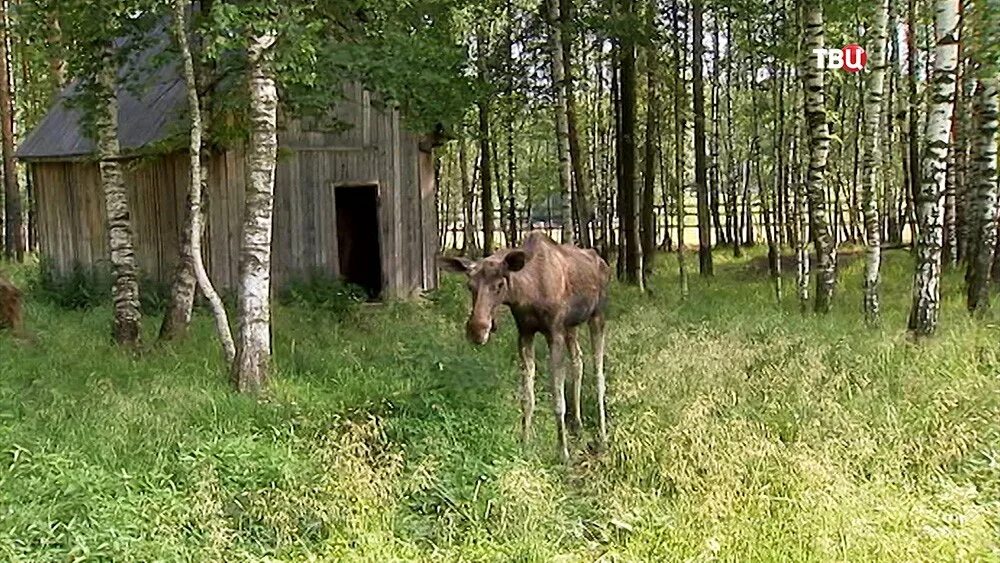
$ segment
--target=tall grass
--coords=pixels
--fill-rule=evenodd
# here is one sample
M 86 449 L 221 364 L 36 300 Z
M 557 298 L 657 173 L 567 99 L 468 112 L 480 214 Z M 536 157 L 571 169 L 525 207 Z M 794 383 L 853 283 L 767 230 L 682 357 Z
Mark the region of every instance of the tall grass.
M 108 339 L 109 307 L 67 310 L 32 291 L 26 311 L 35 342 L 22 345 L 0 335 L 0 560 L 333 560 L 650 561 L 673 560 L 873 561 L 994 560 L 1000 558 L 1000 358 L 996 313 L 971 321 L 962 308 L 960 274 L 948 274 L 941 334 L 931 341 L 913 345 L 904 335 L 911 267 L 907 254 L 894 252 L 886 257 L 883 327 L 868 329 L 860 312 L 860 262 L 844 267 L 833 313 L 827 316 L 801 315 L 793 298 L 776 306 L 767 280 L 741 262 L 725 262 L 711 281 L 693 277 L 689 301 L 678 300 L 672 259 L 663 258 L 650 295 L 615 287 L 608 362 L 612 446 L 600 456 L 580 442 L 568 468 L 557 462 L 541 344 L 535 440 L 523 451 L 517 441 L 518 408 L 513 323 L 506 319 L 496 341 L 481 349 L 465 344 L 461 325 L 469 302 L 461 280 L 449 277 L 428 302 L 327 308 L 296 302 L 275 309 L 275 372 L 269 392 L 261 398 L 237 396 L 228 387 L 208 316 L 200 314 L 188 341 L 166 346 L 150 345 L 138 356 L 116 350 Z M 585 381 L 585 425 L 593 426 L 592 381 Z M 149 321 L 145 341 L 154 342 L 156 324 Z M 22 284 L 32 272 L 14 273 Z

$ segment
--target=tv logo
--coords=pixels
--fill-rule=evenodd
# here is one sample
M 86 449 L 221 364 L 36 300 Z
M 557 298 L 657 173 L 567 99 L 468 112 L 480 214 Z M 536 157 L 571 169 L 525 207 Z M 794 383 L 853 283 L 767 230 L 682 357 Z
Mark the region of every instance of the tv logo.
M 829 49 L 821 48 L 813 49 L 813 53 L 816 58 L 816 67 L 820 69 L 842 69 L 848 72 L 853 73 L 862 70 L 866 64 L 867 60 L 867 53 L 863 48 L 856 44 L 850 44 L 840 49 Z

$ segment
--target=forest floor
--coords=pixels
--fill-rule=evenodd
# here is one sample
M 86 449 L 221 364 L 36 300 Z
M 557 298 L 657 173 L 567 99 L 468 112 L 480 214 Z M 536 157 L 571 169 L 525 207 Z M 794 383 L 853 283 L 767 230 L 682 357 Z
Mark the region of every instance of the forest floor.
M 275 313 L 275 372 L 269 392 L 260 399 L 235 395 L 228 384 L 208 316 L 199 312 L 191 337 L 177 345 L 149 345 L 137 358 L 109 344 L 110 306 L 70 311 L 31 296 L 26 313 L 35 341 L 21 345 L 0 334 L 0 560 L 323 560 L 662 561 L 666 560 L 827 561 L 997 560 L 1000 556 L 1000 317 L 996 308 L 981 321 L 970 320 L 963 307 L 961 273 L 948 273 L 939 336 L 917 345 L 905 335 L 911 267 L 907 252 L 893 251 L 886 256 L 883 328 L 866 328 L 860 310 L 860 260 L 845 264 L 833 312 L 826 316 L 801 315 L 789 271 L 784 302 L 776 307 L 766 275 L 752 275 L 751 258 L 735 261 L 720 249 L 715 280 L 692 276 L 690 300 L 678 299 L 674 257 L 662 256 L 651 296 L 615 286 L 610 324 L 609 397 L 612 443 L 607 453 L 595 455 L 579 444 L 567 468 L 555 456 L 543 346 L 540 341 L 536 439 L 523 451 L 517 438 L 519 412 L 513 324 L 506 313 L 495 341 L 474 349 L 462 337 L 468 297 L 460 279 L 450 276 L 428 302 L 352 308 L 335 314 L 321 306 L 277 306 Z M 584 421 L 591 438 L 595 409 L 588 365 Z M 156 324 L 149 317 L 144 338 L 154 344 Z M 34 272 L 14 272 L 22 282 Z

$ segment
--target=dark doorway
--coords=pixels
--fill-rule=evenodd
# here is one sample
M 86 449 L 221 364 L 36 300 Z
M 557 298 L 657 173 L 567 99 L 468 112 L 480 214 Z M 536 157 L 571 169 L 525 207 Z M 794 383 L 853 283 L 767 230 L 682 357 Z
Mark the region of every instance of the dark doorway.
M 380 297 L 383 282 L 379 236 L 378 205 L 378 186 L 370 185 L 363 186 L 340 186 L 335 188 L 337 235 L 340 274 L 345 281 L 363 287 L 368 293 L 369 297 L 374 299 Z

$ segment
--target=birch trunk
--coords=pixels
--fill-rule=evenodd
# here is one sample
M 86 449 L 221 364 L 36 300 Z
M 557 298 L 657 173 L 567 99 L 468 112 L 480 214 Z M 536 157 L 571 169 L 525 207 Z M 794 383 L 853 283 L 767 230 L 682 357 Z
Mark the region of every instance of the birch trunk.
M 878 172 L 881 166 L 881 152 L 882 146 L 880 121 L 882 113 L 886 59 L 887 27 L 889 0 L 881 0 L 875 15 L 872 29 L 873 41 L 868 62 L 864 104 L 865 111 L 861 134 L 863 158 L 861 175 L 862 207 L 866 237 L 866 255 L 863 286 L 864 293 L 863 306 L 866 318 L 870 321 L 879 319 L 880 307 L 878 290 L 881 260 L 881 226 L 876 190 Z
M 727 220 L 730 230 L 730 239 L 734 257 L 739 258 L 743 255 L 741 243 L 742 237 L 739 224 L 739 212 L 738 183 L 735 177 L 737 169 L 733 136 L 735 130 L 732 93 L 734 87 L 732 74 L 733 60 L 736 54 L 735 49 L 727 53 L 726 62 L 726 131 L 725 143 L 726 149 L 726 181 L 728 185 L 728 197 Z M 726 44 L 733 45 L 732 16 L 731 11 L 727 19 Z
M 959 200 L 957 188 L 957 175 L 958 129 L 960 124 L 958 112 L 962 106 L 962 91 L 961 84 L 963 76 L 968 73 L 963 72 L 962 55 L 962 46 L 959 42 L 956 56 L 955 89 L 955 99 L 949 127 L 949 147 L 946 164 L 947 168 L 945 183 L 945 206 L 943 234 L 942 263 L 949 267 L 957 267 L 959 256 L 958 224 L 959 208 Z M 960 2 L 959 7 L 959 25 L 961 26 L 962 15 Z M 963 33 L 960 28 L 958 34 Z
M 756 171 L 756 181 L 762 209 L 763 227 L 768 248 L 768 263 L 774 289 L 776 301 L 780 303 L 782 299 L 781 268 L 780 248 L 777 242 L 778 227 L 774 219 L 777 213 L 772 213 L 772 206 L 775 198 L 765 184 L 762 171 L 761 138 L 758 114 L 760 110 L 757 93 L 758 87 L 756 82 L 752 80 L 750 85 L 751 89 L 751 119 L 754 138 L 751 149 L 748 153 L 753 155 L 753 161 Z M 749 44 L 753 45 L 752 36 L 748 35 Z M 751 58 L 751 68 L 756 68 L 752 56 Z
M 482 190 L 481 199 L 481 213 L 483 233 L 483 242 L 482 253 L 484 257 L 488 257 L 492 252 L 494 247 L 494 236 L 495 232 L 493 198 L 493 179 L 492 174 L 489 117 L 489 106 L 487 101 L 481 100 L 478 104 L 479 141 L 480 151 L 480 182 Z
M 608 219 L 608 196 L 610 177 L 605 173 L 608 169 L 607 163 L 610 158 L 610 138 L 605 137 L 605 123 L 609 121 L 603 102 L 609 97 L 605 89 L 605 64 L 599 54 L 595 56 L 593 99 L 592 103 L 595 110 L 595 118 L 591 120 L 592 128 L 590 151 L 596 209 L 595 218 L 595 246 L 602 258 L 609 262 L 609 248 L 608 243 L 611 224 Z M 595 46 L 594 51 L 599 53 L 603 46 L 604 39 L 595 34 L 593 42 Z M 604 150 L 598 150 L 600 146 Z
M 571 161 L 567 115 L 566 84 L 563 49 L 560 25 L 560 13 L 559 0 L 546 0 L 548 21 L 550 27 L 549 44 L 553 86 L 556 104 L 555 111 L 556 136 L 558 156 L 558 168 L 563 211 L 562 226 L 562 243 L 572 243 L 573 235 L 571 181 Z
M 53 96 L 57 95 L 65 83 L 66 71 L 66 62 L 57 49 L 48 49 L 49 61 L 49 75 L 52 85 L 52 92 Z M 48 19 L 48 31 L 47 38 L 50 45 L 61 45 L 63 40 L 59 22 L 60 18 L 59 12 L 57 6 L 51 6 Z
M 188 189 L 184 220 L 184 227 L 179 234 L 177 263 L 170 288 L 170 293 L 159 335 L 160 340 L 172 340 L 185 337 L 190 325 L 198 282 L 195 270 L 194 243 L 192 233 L 196 220 L 194 216 L 196 205 L 194 200 L 196 190 L 200 198 L 200 168 L 197 172 L 193 169 L 196 164 L 200 167 L 200 154 L 196 157 L 192 156 L 191 165 L 191 182 Z M 182 53 L 183 69 L 186 73 L 188 61 L 191 57 L 185 22 L 186 16 L 182 1 L 181 12 L 177 13 L 177 1 L 174 5 L 173 33 Z M 189 90 L 194 89 L 195 100 L 193 106 L 189 99 L 190 133 L 192 143 L 197 135 L 198 143 L 196 150 L 200 151 L 202 128 L 197 90 L 194 82 L 192 62 L 192 82 L 186 84 Z M 198 179 L 197 189 L 193 182 Z
M 916 44 L 917 24 L 917 0 L 909 0 L 908 4 L 906 41 L 907 49 L 907 78 L 908 94 L 906 160 L 906 216 L 911 228 L 911 241 L 915 245 L 919 235 L 919 228 L 915 210 L 915 201 L 919 186 L 920 169 L 919 162 L 919 139 L 918 126 L 920 102 L 917 84 L 917 48 Z
M 648 47 L 645 51 L 646 57 L 646 74 L 647 96 L 645 133 L 643 186 L 642 191 L 640 217 L 640 240 L 642 252 L 642 268 L 643 286 L 647 285 L 652 276 L 654 258 L 656 250 L 656 229 L 654 203 L 656 159 L 658 136 L 657 119 L 659 112 L 656 87 L 656 66 L 657 49 Z M 647 24 L 652 28 L 654 21 L 656 5 L 651 1 L 647 6 Z
M 836 245 L 829 224 L 825 178 L 830 145 L 830 137 L 825 104 L 824 79 L 826 70 L 815 67 L 813 54 L 814 49 L 824 48 L 824 23 L 821 3 L 810 3 L 804 10 L 804 32 L 805 62 L 803 73 L 805 96 L 805 113 L 809 142 L 809 162 L 806 193 L 811 214 L 811 230 L 817 258 L 815 312 L 826 313 L 830 309 L 836 281 Z
M 129 201 L 122 168 L 118 135 L 118 104 L 116 94 L 116 75 L 117 67 L 109 47 L 105 54 L 101 70 L 97 78 L 100 99 L 96 122 L 98 138 L 99 167 L 105 203 L 106 218 L 108 229 L 110 262 L 114 279 L 112 292 L 114 308 L 112 337 L 120 345 L 136 346 L 140 343 L 141 321 L 138 275 L 136 263 Z
M 720 129 L 721 113 L 720 108 L 721 88 L 720 56 L 721 24 L 718 8 L 713 16 L 713 29 L 711 33 L 712 43 L 712 68 L 710 86 L 712 133 L 710 145 L 709 194 L 710 207 L 715 236 L 715 243 L 722 246 L 728 242 L 720 211 L 720 204 L 724 191 L 721 187 L 720 164 L 720 152 L 721 148 Z
M 794 236 L 796 255 L 796 286 L 801 310 L 804 314 L 808 309 L 808 304 L 810 297 L 809 283 L 811 266 L 808 247 L 810 238 L 809 233 L 809 214 L 807 202 L 806 185 L 802 176 L 802 166 L 799 162 L 802 151 L 800 141 L 803 137 L 803 117 L 802 113 L 796 113 L 793 124 L 791 150 L 791 171 L 793 187 L 793 214 Z M 793 104 L 797 105 L 801 102 L 797 94 Z
M 476 253 L 477 243 L 475 228 L 475 206 L 474 187 L 470 181 L 468 165 L 466 140 L 463 138 L 458 140 L 458 154 L 460 182 L 462 192 L 463 214 L 463 230 L 462 253 L 467 256 L 471 256 Z
M 559 11 L 560 38 L 562 46 L 566 109 L 567 135 L 574 186 L 572 203 L 579 225 L 579 244 L 583 247 L 588 248 L 593 246 L 593 239 L 590 229 L 592 217 L 591 196 L 591 185 L 588 177 L 584 170 L 584 152 L 579 134 L 575 85 L 572 62 L 572 47 L 576 34 L 571 27 L 573 0 L 559 0 Z
M 775 91 L 775 107 L 778 114 L 774 132 L 774 145 L 776 149 L 776 154 L 774 166 L 775 214 L 777 244 L 780 251 L 786 241 L 786 223 L 787 219 L 785 213 L 786 206 L 787 188 L 785 173 L 785 124 L 784 109 L 785 99 L 784 95 L 785 85 L 785 69 L 784 64 L 779 63 Z
M 507 225 L 508 229 L 507 238 L 507 242 L 508 246 L 513 247 L 518 245 L 520 229 L 517 208 L 515 185 L 516 162 L 514 148 L 514 137 L 513 120 L 512 117 L 507 126 L 507 179 Z
M 478 138 L 480 150 L 480 182 L 482 190 L 481 197 L 481 213 L 483 233 L 483 245 L 482 252 L 484 257 L 488 257 L 494 250 L 494 238 L 495 234 L 493 196 L 493 169 L 491 161 L 491 139 L 489 113 L 490 114 L 489 100 L 485 97 L 478 101 Z M 485 33 L 482 26 L 478 26 L 476 32 L 477 64 L 479 77 L 484 83 L 488 80 L 486 63 L 487 51 Z
M 957 195 L 956 209 L 957 213 L 956 220 L 958 232 L 957 237 L 957 261 L 972 265 L 968 255 L 968 246 L 973 235 L 969 224 L 971 201 L 973 197 L 971 185 L 974 180 L 969 173 L 971 160 L 970 147 L 975 142 L 972 137 L 972 118 L 976 80 L 972 73 L 973 63 L 972 59 L 964 59 L 961 66 L 962 75 L 956 88 L 956 100 L 955 117 L 958 122 L 955 132 L 954 143 L 955 184 Z
M 204 183 L 207 170 L 201 159 L 203 123 L 193 59 L 187 36 L 186 15 L 188 0 L 174 0 L 174 32 L 181 52 L 190 120 L 190 182 L 188 190 L 185 228 L 182 232 L 179 262 L 171 294 L 171 305 L 168 309 L 161 332 L 161 338 L 176 335 L 178 329 L 186 330 L 190 323 L 196 286 L 208 301 L 216 322 L 216 326 L 227 364 L 231 364 L 235 357 L 235 346 L 224 304 L 207 275 L 201 251 L 201 244 L 204 214 L 202 206 Z
M 883 109 L 885 129 L 883 156 L 882 162 L 885 194 L 884 201 L 884 221 L 883 238 L 891 243 L 902 244 L 902 223 L 898 207 L 900 198 L 898 194 L 899 186 L 896 179 L 897 162 L 892 158 L 897 131 L 903 129 L 895 124 L 897 120 L 902 121 L 902 114 L 897 115 L 896 102 L 899 78 L 901 74 L 898 35 L 897 31 L 899 23 L 897 12 L 890 3 L 888 27 L 890 31 L 887 55 L 886 95 Z
M 685 256 L 686 249 L 685 242 L 685 222 L 684 187 L 685 177 L 684 156 L 683 149 L 686 126 L 682 107 L 683 97 L 682 80 L 684 61 L 684 52 L 681 45 L 686 43 L 686 33 L 680 29 L 680 4 L 675 0 L 673 4 L 673 29 L 675 38 L 673 42 L 674 76 L 673 115 L 675 126 L 674 148 L 675 152 L 674 198 L 677 229 L 677 254 L 680 290 L 682 299 L 686 299 L 688 295 L 688 277 Z
M 972 150 L 973 170 L 973 179 L 971 188 L 970 227 L 975 229 L 973 236 L 974 245 L 969 248 L 971 264 L 967 290 L 967 305 L 970 312 L 982 311 L 988 306 L 990 271 L 993 262 L 997 233 L 997 145 L 998 109 L 998 78 L 983 78 L 977 86 L 974 96 L 975 112 L 977 123 Z
M 275 36 L 272 31 L 250 37 L 248 52 L 248 78 L 251 132 L 247 153 L 247 189 L 240 259 L 237 316 L 236 353 L 231 372 L 232 381 L 240 392 L 255 392 L 265 385 L 269 371 L 271 350 L 270 335 L 270 278 L 274 183 L 277 147 L 276 119 L 277 105 L 277 94 L 271 59 Z
M 782 299 L 781 270 L 780 248 L 777 241 L 776 207 L 772 210 L 773 201 L 777 200 L 764 183 L 762 168 L 760 113 L 762 109 L 759 103 L 758 94 L 759 87 L 754 76 L 750 76 L 749 84 L 751 105 L 750 110 L 752 137 L 747 153 L 750 157 L 747 166 L 747 186 L 750 182 L 750 162 L 754 166 L 756 174 L 756 182 L 760 201 L 765 238 L 768 248 L 768 265 L 774 287 L 776 300 L 779 304 Z M 746 37 L 749 50 L 749 66 L 753 69 L 757 68 L 755 57 L 756 47 L 752 31 L 748 24 Z M 775 76 L 773 65 L 768 68 L 770 76 Z M 752 222 L 752 213 L 748 213 L 748 219 Z
M 508 110 L 506 127 L 507 187 L 507 202 L 508 206 L 506 211 L 508 215 L 507 224 L 508 228 L 507 239 L 508 246 L 513 247 L 518 245 L 519 235 L 520 230 L 517 212 L 517 205 L 515 187 L 515 180 L 516 164 L 514 146 L 514 124 L 515 118 L 514 111 Z M 506 32 L 506 47 L 505 51 L 508 67 L 513 68 L 514 53 L 513 8 L 513 0 L 508 0 L 506 8 L 508 22 Z M 505 93 L 509 104 L 514 94 L 514 77 L 512 71 L 507 71 L 506 77 Z
M 928 336 L 934 334 L 938 322 L 943 235 L 944 201 L 951 119 L 953 114 L 958 50 L 958 0 L 937 0 L 935 11 L 935 33 L 934 66 L 930 86 L 932 94 L 924 138 L 921 182 L 915 199 L 918 229 L 912 303 L 908 326 L 915 336 Z
M 704 95 L 702 60 L 704 50 L 702 27 L 703 13 L 702 0 L 692 0 L 692 37 L 693 45 L 692 66 L 693 112 L 694 132 L 695 176 L 699 241 L 699 271 L 702 276 L 713 276 L 712 241 L 712 220 L 710 212 L 709 187 L 707 182 Z

